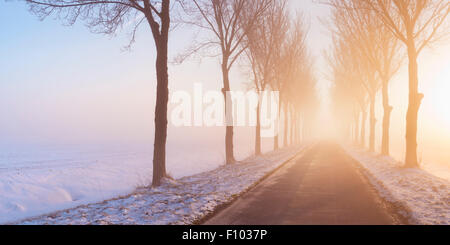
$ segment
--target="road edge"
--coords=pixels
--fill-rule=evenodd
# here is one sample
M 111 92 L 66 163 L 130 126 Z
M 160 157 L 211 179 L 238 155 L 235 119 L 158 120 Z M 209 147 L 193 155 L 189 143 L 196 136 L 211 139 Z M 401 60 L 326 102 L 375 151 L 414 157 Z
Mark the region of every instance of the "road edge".
M 231 200 L 225 203 L 219 205 L 215 207 L 215 209 L 211 212 L 198 219 L 191 223 L 191 225 L 202 225 L 212 218 L 225 209 L 229 207 L 237 201 L 243 196 L 248 193 L 254 189 L 260 184 L 274 174 L 293 160 L 306 152 L 307 150 L 311 149 L 314 144 L 311 144 L 306 146 L 301 149 L 291 157 L 274 169 L 270 171 L 262 177 L 256 181 L 249 187 L 245 190 L 238 194 L 232 197 Z
M 384 189 L 384 191 L 388 193 L 392 200 L 388 199 L 382 195 L 373 182 L 374 176 L 366 169 L 364 167 L 359 161 L 354 158 L 346 151 L 344 147 L 339 146 L 344 154 L 351 160 L 352 165 L 354 165 L 357 170 L 360 174 L 364 180 L 369 186 L 373 192 L 381 202 L 380 204 L 386 209 L 388 210 L 391 215 L 393 219 L 397 224 L 395 225 L 413 225 L 417 223 L 412 220 L 411 212 L 408 207 L 402 204 L 401 202 L 394 198 L 392 198 L 392 195 L 389 190 Z

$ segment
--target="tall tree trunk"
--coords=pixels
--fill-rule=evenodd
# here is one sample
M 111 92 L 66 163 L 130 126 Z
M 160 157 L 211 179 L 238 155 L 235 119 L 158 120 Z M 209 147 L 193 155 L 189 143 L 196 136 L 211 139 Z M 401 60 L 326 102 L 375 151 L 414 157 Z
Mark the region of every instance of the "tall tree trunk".
M 302 139 L 303 141 L 308 140 L 309 140 L 308 130 L 310 125 L 310 121 L 308 120 L 304 117 L 303 120 L 304 118 L 302 126 Z
M 280 122 L 281 116 L 282 106 L 281 97 L 280 99 L 278 106 L 278 118 L 276 122 L 277 122 L 275 126 L 276 128 L 276 134 L 274 138 L 274 150 L 278 150 L 279 148 L 279 138 Z M 280 98 L 281 96 L 280 94 Z
M 296 112 L 295 115 L 296 121 L 295 119 L 296 123 L 296 127 L 294 140 L 296 144 L 297 144 L 301 143 L 299 141 L 299 136 L 300 132 L 299 134 L 300 126 L 300 118 L 299 113 Z
M 297 116 L 298 120 L 297 135 L 296 133 L 297 137 L 297 144 L 301 144 L 302 139 L 301 130 L 303 126 L 303 120 L 301 118 L 301 113 L 299 112 Z
M 405 167 L 414 168 L 419 167 L 417 159 L 417 134 L 418 112 L 423 98 L 423 94 L 418 93 L 418 78 L 417 51 L 415 47 L 414 41 L 412 37 L 408 43 L 409 74 L 409 102 L 407 114 L 406 119 L 406 146 L 405 163 Z
M 361 130 L 360 137 L 360 145 L 363 147 L 365 147 L 366 141 L 365 137 L 366 125 L 366 121 L 367 113 L 365 109 L 362 109 L 361 127 L 360 130 Z
M 370 127 L 369 146 L 369 150 L 372 152 L 376 151 L 375 150 L 375 126 L 376 122 L 375 113 L 375 96 L 374 94 L 370 96 Z
M 359 132 L 359 127 L 360 119 L 359 121 L 360 114 L 359 110 L 356 114 L 355 118 L 354 135 L 354 140 L 355 144 L 358 144 L 359 142 L 359 136 L 358 138 Z
M 168 120 L 167 122 L 169 92 L 168 85 L 168 40 L 170 25 L 170 0 L 162 1 L 160 16 L 161 22 L 161 27 L 153 21 L 153 19 L 150 7 L 144 2 L 145 10 L 146 8 L 145 15 L 151 28 L 157 52 L 156 63 L 157 84 L 155 114 L 155 132 L 154 141 L 153 164 L 153 171 L 152 186 L 158 186 L 161 184 L 161 180 L 166 176 L 166 152 L 167 130 Z
M 166 176 L 166 152 L 167 130 L 167 114 L 169 93 L 168 84 L 168 68 L 167 64 L 168 58 L 168 37 L 163 35 L 162 36 L 157 45 L 156 74 L 157 72 L 157 93 L 155 113 L 155 135 L 154 142 L 153 165 L 153 175 L 152 186 L 159 186 L 161 183 L 161 179 Z
M 303 129 L 305 123 L 305 119 L 302 117 L 302 113 L 299 113 L 299 121 L 300 121 L 298 133 L 298 141 L 300 145 L 304 140 Z
M 230 87 L 229 75 L 228 64 L 228 57 L 224 56 L 222 65 L 223 81 L 224 86 L 222 90 L 225 102 L 225 106 L 226 128 L 225 145 L 226 159 L 226 164 L 231 164 L 235 163 L 234 153 L 233 148 L 233 134 L 234 129 L 233 124 L 233 110 L 232 99 L 228 95 L 231 90 Z
M 390 126 L 390 118 L 393 107 L 389 105 L 389 93 L 388 88 L 389 82 L 387 79 L 383 79 L 382 92 L 382 96 L 384 113 L 383 118 L 382 135 L 381 154 L 387 156 L 389 156 L 390 152 L 390 140 L 389 136 Z
M 349 143 L 350 142 L 352 141 L 353 127 L 353 126 L 350 119 L 349 122 L 344 125 L 346 125 L 345 127 L 345 131 L 347 132 L 347 136 L 346 134 Z
M 261 133 L 260 116 L 260 100 L 258 100 L 257 111 L 256 129 L 255 146 L 255 155 L 261 155 Z
M 291 126 L 291 132 L 290 130 L 289 135 L 291 136 L 290 140 L 292 146 L 293 145 L 295 144 L 295 139 L 294 139 L 296 127 L 297 127 L 297 122 L 295 116 L 294 109 L 291 105 L 290 115 L 291 113 L 291 121 L 290 119 Z
M 287 102 L 284 105 L 284 139 L 283 137 L 284 143 L 284 147 L 287 147 L 288 145 L 288 139 L 289 121 L 289 113 L 288 109 L 289 105 Z
M 296 126 L 295 137 L 295 141 L 297 145 L 300 144 L 300 117 L 299 113 L 296 113 Z

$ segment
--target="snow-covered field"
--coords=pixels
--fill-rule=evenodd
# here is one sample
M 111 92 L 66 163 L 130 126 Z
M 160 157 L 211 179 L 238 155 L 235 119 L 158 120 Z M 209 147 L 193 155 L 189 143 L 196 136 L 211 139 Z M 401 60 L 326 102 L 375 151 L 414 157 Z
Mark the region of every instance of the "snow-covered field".
M 400 206 L 408 211 L 404 215 L 409 218 L 410 222 L 417 224 L 441 224 L 450 225 L 450 181 L 435 176 L 421 169 L 410 169 L 402 168 L 402 164 L 389 157 L 384 157 L 357 149 L 347 147 L 346 151 L 363 166 L 371 182 L 377 189 L 381 195 L 389 201 Z
M 0 142 L 0 223 L 11 222 L 25 218 L 74 207 L 81 205 L 99 202 L 131 193 L 138 187 L 147 186 L 151 183 L 152 171 L 152 140 L 146 142 L 101 143 L 65 144 L 13 144 L 9 142 Z M 190 141 L 184 140 L 179 137 L 168 142 L 167 151 L 167 172 L 176 179 L 216 169 L 224 164 L 223 141 L 222 137 L 196 138 L 195 145 Z M 236 139 L 247 143 L 237 145 L 235 151 L 237 159 L 244 159 L 251 155 L 253 151 L 252 138 L 240 132 Z M 268 151 L 272 146 L 268 144 L 263 145 L 263 150 Z
M 95 204 L 86 205 L 22 221 L 18 224 L 189 224 L 203 217 L 220 205 L 228 202 L 241 193 L 249 188 L 256 182 L 286 161 L 296 155 L 301 149 L 300 147 L 292 147 L 267 154 L 260 157 L 251 157 L 235 165 L 229 166 L 222 166 L 214 170 L 174 180 L 166 180 L 162 186 L 157 188 L 139 188 L 133 194 Z

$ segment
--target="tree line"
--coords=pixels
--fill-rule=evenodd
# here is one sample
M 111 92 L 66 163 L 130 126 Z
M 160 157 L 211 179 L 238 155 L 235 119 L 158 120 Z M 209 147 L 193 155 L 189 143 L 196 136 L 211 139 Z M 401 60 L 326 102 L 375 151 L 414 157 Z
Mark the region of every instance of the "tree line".
M 353 140 L 364 147 L 366 140 L 366 122 L 369 121 L 369 151 L 375 151 L 375 130 L 376 126 L 375 109 L 375 98 L 381 89 L 383 112 L 381 150 L 381 155 L 389 155 L 389 147 L 390 137 L 389 133 L 391 112 L 394 108 L 389 103 L 389 84 L 393 77 L 398 71 L 405 60 L 408 64 L 408 89 L 409 93 L 406 120 L 406 142 L 405 167 L 419 167 L 417 156 L 417 144 L 418 114 L 424 94 L 419 92 L 418 59 L 421 52 L 427 47 L 449 35 L 449 22 L 450 2 L 446 0 L 328 0 L 324 2 L 331 7 L 332 14 L 329 28 L 333 41 L 333 46 L 331 51 L 327 53 L 327 59 L 332 71 L 331 77 L 334 85 L 332 91 L 334 112 L 344 118 L 348 132 L 352 131 Z
M 100 0 L 25 0 L 29 7 L 29 11 L 43 20 L 49 16 L 57 16 L 64 24 L 73 25 L 79 20 L 83 21 L 92 32 L 113 35 L 132 22 L 130 45 L 134 42 L 137 30 L 145 22 L 152 34 L 157 55 L 155 63 L 157 88 L 156 93 L 155 125 L 152 186 L 159 186 L 166 175 L 166 148 L 168 119 L 169 81 L 168 56 L 170 32 L 175 17 L 184 16 L 180 20 L 185 24 L 202 29 L 210 34 L 211 39 L 199 41 L 180 58 L 181 62 L 194 53 L 210 48 L 218 52 L 222 72 L 224 101 L 231 103 L 226 97 L 227 92 L 233 91 L 230 84 L 230 71 L 236 63 L 240 62 L 249 66 L 249 82 L 256 91 L 260 92 L 268 89 L 280 92 L 279 111 L 284 120 L 284 146 L 300 142 L 302 133 L 307 130 L 307 125 L 311 124 L 310 118 L 314 111 L 313 107 L 318 104 L 315 89 L 315 79 L 313 71 L 313 61 L 306 47 L 307 28 L 303 17 L 298 13 L 294 18 L 288 9 L 288 0 L 126 0 L 104 1 Z M 235 164 L 233 140 L 234 133 L 232 105 L 226 104 L 225 109 L 226 130 L 225 139 L 226 164 Z M 261 154 L 260 102 L 257 109 L 257 122 L 255 142 L 255 155 Z M 274 136 L 274 150 L 279 148 L 279 136 Z

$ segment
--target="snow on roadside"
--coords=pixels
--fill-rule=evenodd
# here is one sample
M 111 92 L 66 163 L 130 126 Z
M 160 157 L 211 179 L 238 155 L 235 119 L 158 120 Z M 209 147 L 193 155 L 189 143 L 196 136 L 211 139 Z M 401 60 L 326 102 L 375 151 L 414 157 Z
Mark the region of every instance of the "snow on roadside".
M 223 166 L 215 170 L 175 180 L 166 181 L 160 188 L 142 188 L 137 190 L 131 195 L 94 204 L 87 205 L 25 220 L 15 224 L 33 225 L 38 224 L 50 224 L 54 225 L 65 224 L 79 225 L 84 224 L 147 224 L 151 225 L 170 224 L 190 224 L 215 210 L 215 208 L 232 200 L 235 196 L 241 194 L 266 175 L 294 156 L 302 149 L 298 147 L 294 147 L 287 149 L 281 150 L 258 157 L 253 157 L 232 166 Z
M 13 222 L 45 214 L 89 204 L 96 203 L 132 193 L 138 187 L 146 186 L 151 183 L 152 173 L 152 166 L 151 162 L 153 151 L 152 142 L 126 142 L 118 141 L 103 143 L 90 142 L 66 144 L 51 143 L 47 144 L 7 143 L 0 140 L 0 224 Z M 216 169 L 224 163 L 223 148 L 221 138 L 212 134 L 211 138 L 196 138 L 195 144 L 182 138 L 177 141 L 168 142 L 167 149 L 167 171 L 169 175 L 176 179 Z M 236 146 L 235 157 L 240 160 L 247 158 L 254 150 L 251 142 L 252 138 L 241 131 L 236 137 L 240 144 Z M 263 144 L 263 152 L 269 152 L 272 144 Z
M 450 182 L 430 174 L 423 170 L 419 169 L 410 169 L 402 168 L 402 164 L 392 158 L 380 156 L 375 154 L 352 148 L 346 148 L 347 153 L 360 163 L 368 173 L 368 176 L 371 182 L 385 199 L 395 204 L 400 205 L 408 210 L 408 214 L 404 214 L 412 223 L 429 225 L 433 224 L 450 225 Z

